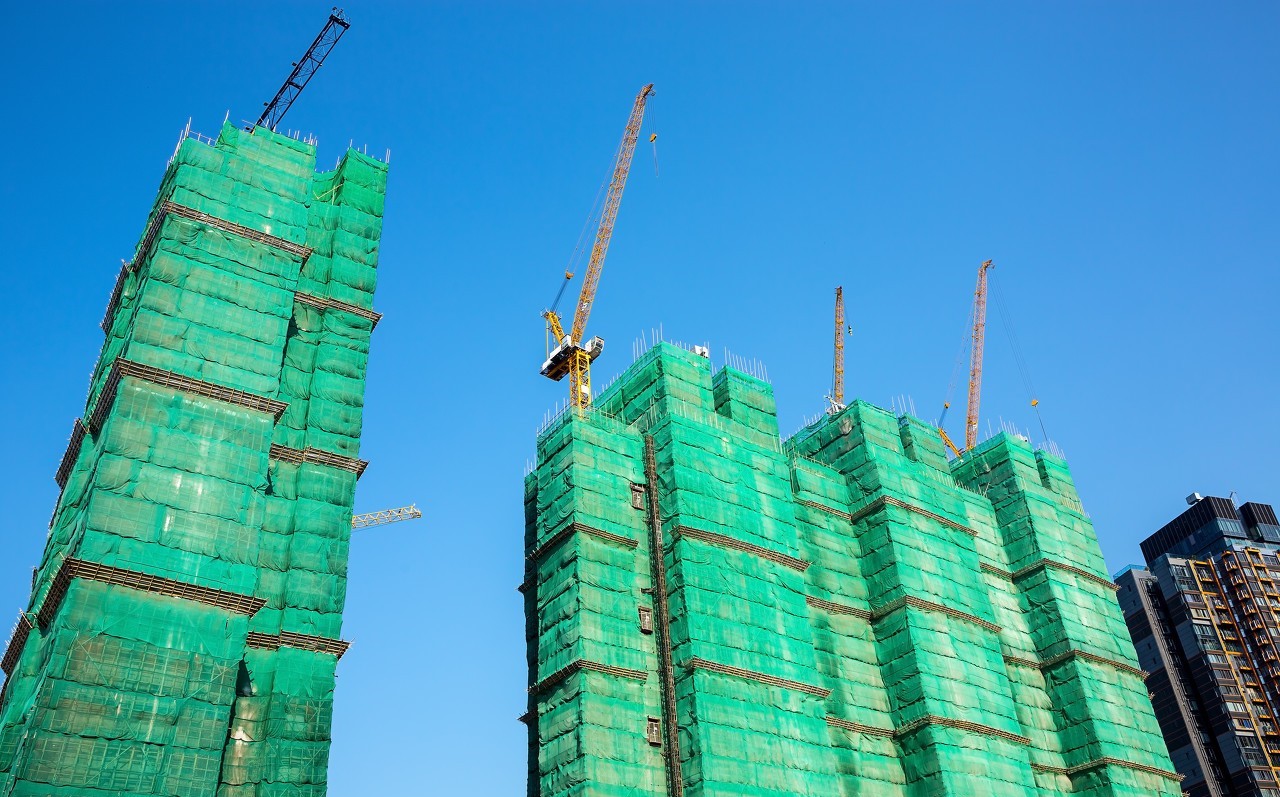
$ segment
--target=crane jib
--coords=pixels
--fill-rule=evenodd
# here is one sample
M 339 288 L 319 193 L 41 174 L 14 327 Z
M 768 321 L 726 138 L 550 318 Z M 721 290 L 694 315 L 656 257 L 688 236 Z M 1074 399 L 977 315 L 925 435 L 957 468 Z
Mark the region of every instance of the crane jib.
M 621 200 L 637 143 L 647 98 L 653 93 L 653 84 L 646 84 L 636 97 L 615 159 L 613 171 L 571 326 L 567 334 L 554 334 L 555 346 L 542 366 L 541 373 L 557 381 L 568 375 L 570 379 L 570 405 L 577 409 L 585 409 L 591 405 L 590 364 L 602 351 L 604 340 L 598 337 L 584 340 L 586 326 L 597 290 L 604 261 L 613 232 Z M 554 307 L 544 315 L 559 332 L 558 320 Z

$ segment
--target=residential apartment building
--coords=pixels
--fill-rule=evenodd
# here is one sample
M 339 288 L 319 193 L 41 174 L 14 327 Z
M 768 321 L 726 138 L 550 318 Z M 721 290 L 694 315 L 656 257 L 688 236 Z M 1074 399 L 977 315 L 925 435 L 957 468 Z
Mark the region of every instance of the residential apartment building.
M 1148 672 L 1147 686 L 1174 765 L 1185 778 L 1181 788 L 1192 797 L 1280 797 L 1280 655 L 1277 651 L 1280 626 L 1280 524 L 1271 505 L 1248 503 L 1238 506 L 1231 499 L 1191 495 L 1189 508 L 1141 543 L 1147 567 L 1131 566 L 1118 576 L 1119 598 L 1143 669 Z

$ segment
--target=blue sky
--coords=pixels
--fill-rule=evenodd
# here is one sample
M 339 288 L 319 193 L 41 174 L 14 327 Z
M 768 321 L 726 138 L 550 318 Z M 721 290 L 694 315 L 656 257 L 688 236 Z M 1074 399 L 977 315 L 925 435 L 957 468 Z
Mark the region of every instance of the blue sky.
M 341 665 L 330 793 L 519 794 L 525 779 L 523 625 L 521 603 L 521 478 L 541 417 L 567 390 L 538 376 L 544 340 L 539 312 L 552 297 L 640 85 L 654 81 L 660 176 L 646 144 L 639 149 L 589 329 L 610 342 L 594 373 L 602 381 L 630 364 L 632 340 L 649 328 L 766 363 L 787 433 L 821 410 L 829 383 L 832 288 L 844 284 L 853 336 L 848 343 L 848 393 L 882 405 L 906 395 L 924 417 L 936 416 L 951 377 L 979 262 L 987 257 L 1030 370 L 1049 435 L 1065 450 L 1112 571 L 1139 558 L 1137 542 L 1179 511 L 1191 490 L 1280 504 L 1276 409 L 1280 227 L 1280 55 L 1274 45 L 1280 6 L 1263 3 L 911 3 L 510 4 L 456 2 L 347 5 L 353 27 L 282 125 L 318 135 L 321 165 L 330 166 L 349 141 L 392 157 L 377 306 L 386 316 L 373 337 L 358 510 L 419 502 L 426 519 L 362 533 L 353 547 L 345 636 L 356 643 Z M 0 623 L 23 605 L 57 489 L 52 478 L 102 340 L 98 324 L 122 256 L 128 257 L 181 128 L 215 133 L 224 116 L 254 119 L 325 19 L 325 3 L 20 5 L 6 10 L 7 123 L 0 130 L 7 159 L 1 219 L 10 301 L 0 320 L 9 454 L 1 465 L 8 521 L 0 534 Z M 1004 330 L 992 313 L 983 417 L 1039 432 Z M 963 386 L 957 384 L 950 431 L 961 434 Z

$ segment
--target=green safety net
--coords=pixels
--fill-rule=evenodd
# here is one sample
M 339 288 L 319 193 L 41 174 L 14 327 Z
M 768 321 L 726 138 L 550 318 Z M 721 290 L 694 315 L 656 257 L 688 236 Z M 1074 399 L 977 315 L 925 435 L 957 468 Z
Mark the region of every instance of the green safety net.
M 1065 462 L 1004 434 L 950 463 L 935 429 L 858 401 L 781 441 L 771 386 L 733 368 L 714 371 L 705 357 L 662 342 L 643 355 L 584 412 L 568 411 L 539 435 L 537 466 L 525 482 L 527 576 L 524 584 L 529 662 L 530 795 L 666 795 L 672 777 L 690 794 L 741 795 L 1162 795 L 1180 794 L 1091 525 L 1082 511 Z M 655 595 L 647 506 L 656 489 L 666 595 Z M 669 612 L 671 672 L 660 665 L 661 627 L 651 634 L 646 618 L 660 600 Z M 675 721 L 679 755 L 667 763 L 663 723 Z M 652 438 L 656 485 L 646 483 L 645 438 Z
M 331 172 L 315 172 L 315 147 L 259 128 L 250 133 L 227 124 L 212 145 L 190 137 L 181 143 L 166 172 L 134 257 L 121 273 L 103 325 L 106 335 L 81 421 L 60 471 L 62 489 L 26 614 L 8 648 L 12 670 L 0 695 L 0 795 L 87 797 L 111 794 L 251 797 L 324 794 L 346 576 L 362 417 L 386 170 L 385 164 L 350 150 Z M 70 562 L 105 566 L 107 575 Z

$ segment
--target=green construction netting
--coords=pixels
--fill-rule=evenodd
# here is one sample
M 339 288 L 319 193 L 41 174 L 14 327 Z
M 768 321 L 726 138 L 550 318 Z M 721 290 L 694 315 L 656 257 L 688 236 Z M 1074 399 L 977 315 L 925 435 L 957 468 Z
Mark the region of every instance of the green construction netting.
M 653 606 L 645 466 L 645 435 L 653 438 L 667 586 L 680 776 L 690 793 L 763 797 L 790 795 L 1178 795 L 1177 780 L 1151 772 L 1172 770 L 1090 525 L 1063 462 L 1002 435 L 953 466 L 934 429 L 860 402 L 814 423 L 783 444 L 769 385 L 728 367 L 713 374 L 708 360 L 677 347 L 659 343 L 605 390 L 589 413 L 567 413 L 538 436 L 538 465 L 525 482 L 529 570 L 525 586 L 530 672 L 530 795 L 666 794 L 666 769 L 648 724 L 665 721 L 657 635 L 645 632 L 638 615 Z
M 124 270 L 105 322 L 106 338 L 92 381 L 83 422 L 98 422 L 69 455 L 71 460 L 27 613 L 53 619 L 31 631 L 0 699 L 0 795 L 319 796 L 325 792 L 336 656 L 269 642 L 283 631 L 336 641 L 340 636 L 370 334 L 372 305 L 386 176 L 385 165 L 352 151 L 331 172 L 314 172 L 314 147 L 261 129 L 249 133 L 227 124 L 213 146 L 190 137 L 181 144 L 168 168 L 131 265 Z M 77 577 L 59 594 L 55 578 L 70 557 L 261 602 L 255 612 L 149 593 Z M 273 413 L 130 374 L 108 381 L 118 358 L 288 405 L 277 418 Z M 297 460 L 308 449 L 349 459 L 350 468 Z M 214 217 L 215 223 L 164 211 L 166 201 Z M 287 243 L 247 236 L 230 225 L 247 227 Z M 273 444 L 296 452 L 273 456 Z

